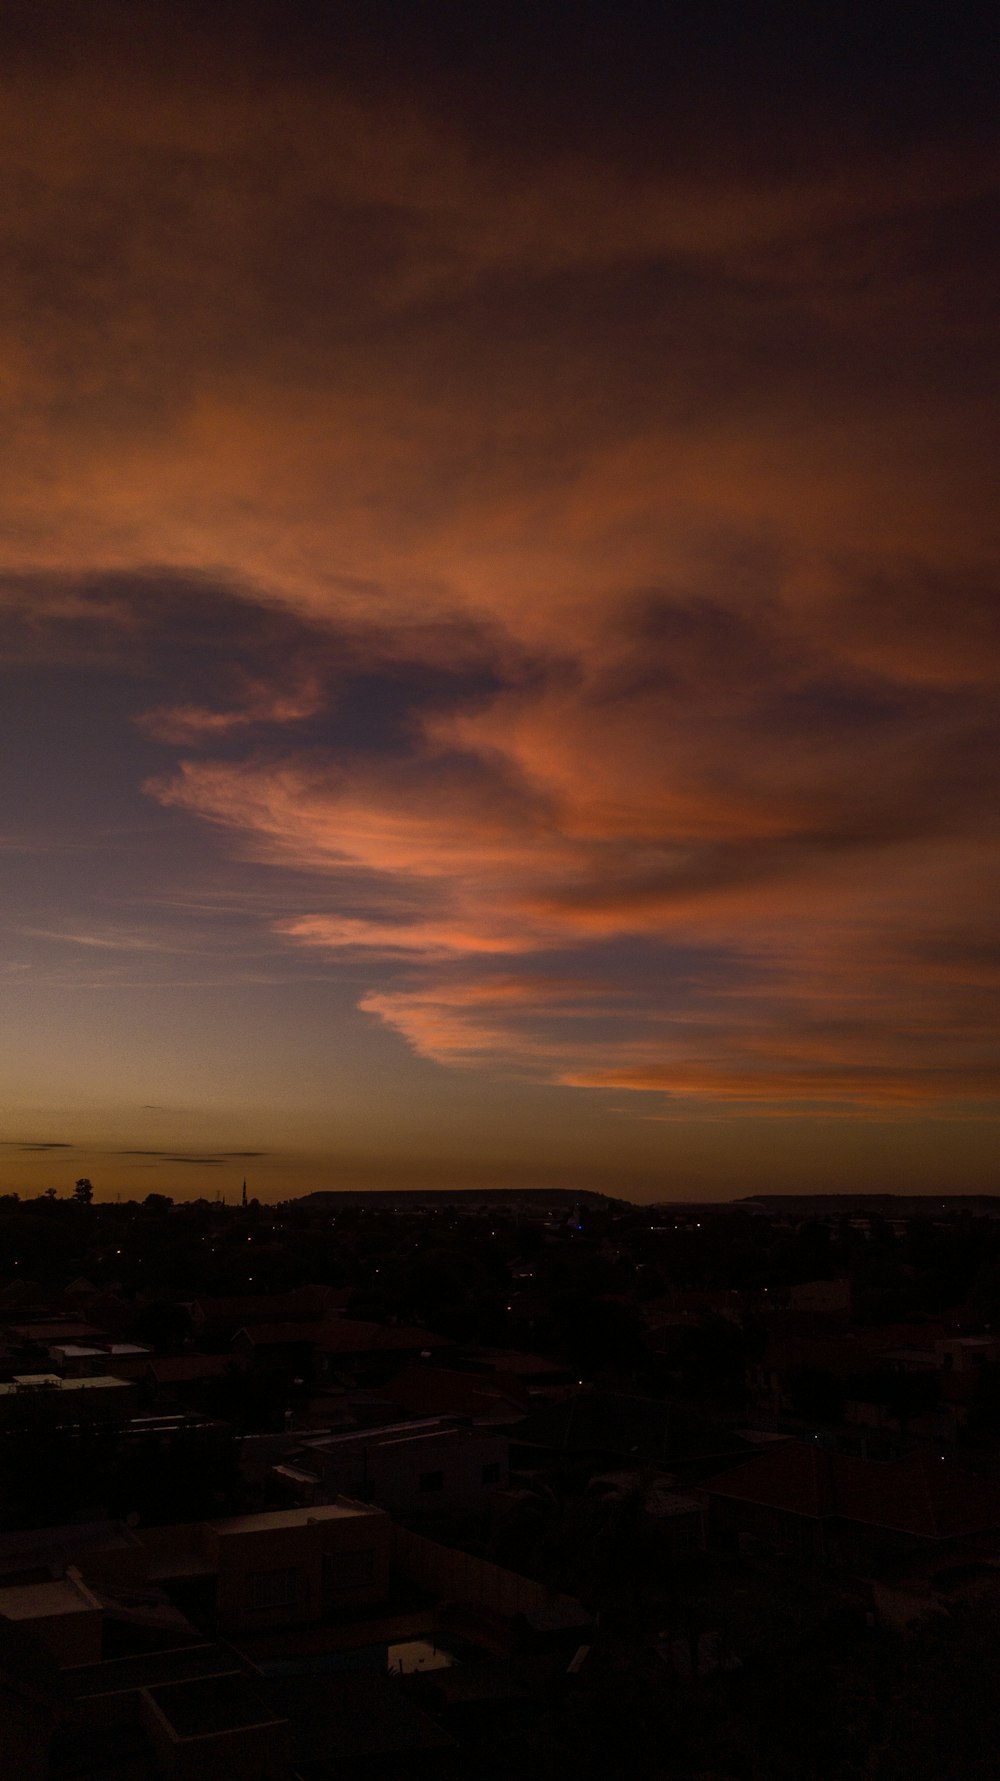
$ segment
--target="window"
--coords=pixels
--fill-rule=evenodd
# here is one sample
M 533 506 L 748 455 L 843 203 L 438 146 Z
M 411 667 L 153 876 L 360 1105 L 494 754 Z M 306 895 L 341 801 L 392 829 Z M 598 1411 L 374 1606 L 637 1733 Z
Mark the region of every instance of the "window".
M 370 1548 L 349 1552 L 323 1555 L 323 1586 L 326 1593 L 362 1587 L 371 1584 L 374 1576 L 374 1553 Z
M 431 1492 L 443 1490 L 444 1486 L 444 1471 L 429 1471 L 419 1474 L 419 1491 L 424 1492 Z
M 501 1479 L 501 1467 L 499 1463 L 490 1463 L 482 1467 L 482 1483 L 485 1485 L 491 1485 L 499 1483 Z
M 250 1574 L 250 1604 L 253 1609 L 273 1609 L 291 1606 L 296 1602 L 298 1593 L 297 1586 L 298 1572 L 293 1568 L 254 1573 Z

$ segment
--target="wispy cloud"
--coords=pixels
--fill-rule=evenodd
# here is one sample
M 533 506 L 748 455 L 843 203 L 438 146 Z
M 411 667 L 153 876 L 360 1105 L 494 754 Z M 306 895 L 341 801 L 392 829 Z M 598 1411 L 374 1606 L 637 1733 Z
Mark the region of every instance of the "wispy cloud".
M 15 1140 L 4 1140 L 1 1146 L 5 1148 L 12 1148 L 25 1152 L 36 1152 L 60 1150 L 71 1150 L 79 1147 L 67 1141 L 50 1141 L 27 1143 L 22 1143 Z
M 169 945 L 152 936 L 132 933 L 91 933 L 32 927 L 23 927 L 18 930 L 24 937 L 38 939 L 103 951 L 130 953 L 182 953 L 187 948 Z

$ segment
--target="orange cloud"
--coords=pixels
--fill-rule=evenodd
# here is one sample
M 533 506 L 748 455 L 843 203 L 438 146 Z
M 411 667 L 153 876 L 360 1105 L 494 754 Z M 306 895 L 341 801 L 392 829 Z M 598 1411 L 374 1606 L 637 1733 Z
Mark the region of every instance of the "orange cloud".
M 506 976 L 487 980 L 429 984 L 417 989 L 365 993 L 358 1005 L 366 1012 L 376 1015 L 401 1034 L 418 1054 L 450 1065 L 475 1064 L 486 1060 L 532 1068 L 558 1054 L 558 1046 L 526 1031 L 523 1017 L 532 1015 L 574 1021 L 603 995 L 599 988 L 586 982 L 541 976 L 528 978 Z
M 283 693 L 262 683 L 251 684 L 243 689 L 244 696 L 241 704 L 231 709 L 216 709 L 188 704 L 155 708 L 141 714 L 137 720 L 140 726 L 156 739 L 179 746 L 188 746 L 259 725 L 280 726 L 296 723 L 315 714 L 323 706 L 323 691 L 319 683 L 314 681 L 295 690 Z

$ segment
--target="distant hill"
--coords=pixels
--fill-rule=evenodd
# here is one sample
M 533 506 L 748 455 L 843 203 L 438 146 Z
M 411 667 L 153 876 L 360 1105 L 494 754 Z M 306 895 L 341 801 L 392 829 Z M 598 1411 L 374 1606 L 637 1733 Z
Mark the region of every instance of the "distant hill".
M 494 1209 L 543 1211 L 547 1209 L 566 1211 L 575 1206 L 603 1207 L 629 1205 L 627 1200 L 590 1190 L 532 1188 L 526 1189 L 491 1189 L 417 1190 L 323 1190 L 300 1196 L 298 1203 L 347 1207 L 384 1207 L 399 1205 L 414 1209 L 458 1207 L 463 1210 Z
M 896 1194 L 888 1193 L 868 1194 L 846 1193 L 790 1194 L 757 1194 L 745 1202 L 734 1201 L 734 1207 L 760 1208 L 774 1215 L 791 1214 L 822 1216 L 881 1216 L 887 1218 L 926 1217 L 936 1210 L 950 1212 L 968 1211 L 983 1216 L 1000 1216 L 1000 1195 L 980 1194 Z

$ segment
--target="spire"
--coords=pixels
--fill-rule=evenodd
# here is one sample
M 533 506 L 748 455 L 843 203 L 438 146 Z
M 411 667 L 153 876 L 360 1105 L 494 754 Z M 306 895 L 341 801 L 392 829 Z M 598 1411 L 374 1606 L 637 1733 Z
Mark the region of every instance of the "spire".
M 242 1186 L 242 1206 L 245 1208 L 248 1202 L 247 1197 L 247 1183 L 245 1177 Z

